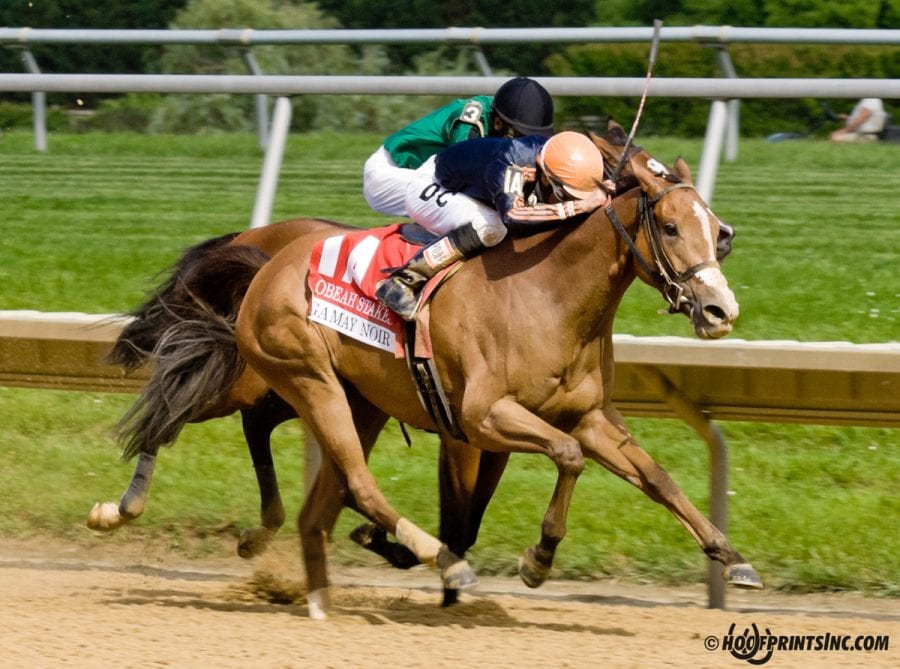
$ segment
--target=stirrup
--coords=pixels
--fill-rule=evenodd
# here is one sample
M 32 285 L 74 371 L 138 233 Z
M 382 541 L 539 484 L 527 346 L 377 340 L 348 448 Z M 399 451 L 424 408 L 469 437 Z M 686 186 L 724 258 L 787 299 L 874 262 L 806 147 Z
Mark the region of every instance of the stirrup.
M 383 304 L 405 320 L 409 321 L 414 320 L 418 299 L 417 293 L 399 276 L 394 275 L 382 282 L 376 290 L 375 297 Z

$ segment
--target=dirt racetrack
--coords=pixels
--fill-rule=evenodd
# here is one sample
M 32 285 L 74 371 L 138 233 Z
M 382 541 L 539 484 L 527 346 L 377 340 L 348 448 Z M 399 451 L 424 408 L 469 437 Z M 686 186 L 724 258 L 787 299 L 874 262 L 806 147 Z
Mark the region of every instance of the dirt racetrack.
M 900 608 L 895 601 L 844 595 L 791 596 L 769 592 L 753 593 L 728 592 L 728 611 L 706 610 L 703 587 L 667 588 L 553 581 L 533 592 L 515 580 L 487 578 L 455 608 L 439 608 L 438 575 L 421 567 L 406 573 L 379 567 L 333 569 L 332 614 L 326 622 L 306 618 L 305 593 L 298 559 L 290 545 L 278 545 L 267 555 L 249 563 L 237 558 L 191 561 L 145 546 L 123 546 L 101 541 L 96 547 L 0 540 L 0 666 L 7 669 L 165 667 L 281 669 L 291 668 L 472 667 L 754 667 L 720 647 L 732 624 L 737 637 L 755 624 L 761 634 L 819 637 L 849 635 L 851 645 L 858 635 L 888 635 L 888 650 L 774 650 L 765 667 L 900 667 Z M 767 653 L 759 652 L 750 659 L 761 660 Z

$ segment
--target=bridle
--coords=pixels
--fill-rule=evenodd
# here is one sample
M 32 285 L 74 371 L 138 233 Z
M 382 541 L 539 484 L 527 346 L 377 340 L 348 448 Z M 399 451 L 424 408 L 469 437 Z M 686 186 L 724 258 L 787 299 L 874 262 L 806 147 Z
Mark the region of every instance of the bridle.
M 641 254 L 632 238 L 619 220 L 611 201 L 606 207 L 605 212 L 622 240 L 623 240 L 642 269 L 654 282 L 663 284 L 662 293 L 669 305 L 669 313 L 678 313 L 688 300 L 684 295 L 684 283 L 703 269 L 719 266 L 717 261 L 703 261 L 681 272 L 675 269 L 665 251 L 657 224 L 654 209 L 663 197 L 676 190 L 683 189 L 695 190 L 691 184 L 680 182 L 666 188 L 651 199 L 642 189 L 639 197 L 636 235 L 645 221 L 653 265 Z

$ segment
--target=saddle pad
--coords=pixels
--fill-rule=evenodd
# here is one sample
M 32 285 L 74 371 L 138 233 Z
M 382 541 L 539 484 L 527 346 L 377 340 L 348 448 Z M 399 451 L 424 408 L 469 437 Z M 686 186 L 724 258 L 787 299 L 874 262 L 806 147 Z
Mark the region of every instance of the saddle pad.
M 403 320 L 378 302 L 374 295 L 378 282 L 385 278 L 391 269 L 401 266 L 415 254 L 419 247 L 404 240 L 400 234 L 400 224 L 352 232 L 327 238 L 316 244 L 311 253 L 308 283 L 311 294 L 309 319 L 357 340 L 402 356 L 401 340 Z

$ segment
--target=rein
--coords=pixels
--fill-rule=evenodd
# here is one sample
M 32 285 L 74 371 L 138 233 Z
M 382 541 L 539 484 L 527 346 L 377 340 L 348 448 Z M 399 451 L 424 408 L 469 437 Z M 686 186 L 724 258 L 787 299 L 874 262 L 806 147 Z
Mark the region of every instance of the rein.
M 692 185 L 684 183 L 676 183 L 665 189 L 651 199 L 645 192 L 641 192 L 638 204 L 637 226 L 638 232 L 645 219 L 653 265 L 641 254 L 632 238 L 619 220 L 611 202 L 605 208 L 605 212 L 615 229 L 645 273 L 655 282 L 665 284 L 662 293 L 669 305 L 669 313 L 678 313 L 685 300 L 683 283 L 703 269 L 716 266 L 717 262 L 709 261 L 701 262 L 679 273 L 674 268 L 663 246 L 653 210 L 656 204 L 666 195 L 675 190 L 682 189 L 695 189 Z

